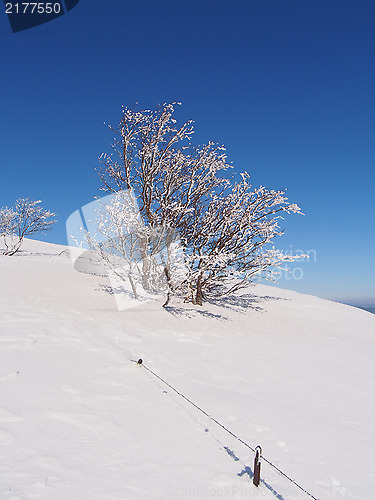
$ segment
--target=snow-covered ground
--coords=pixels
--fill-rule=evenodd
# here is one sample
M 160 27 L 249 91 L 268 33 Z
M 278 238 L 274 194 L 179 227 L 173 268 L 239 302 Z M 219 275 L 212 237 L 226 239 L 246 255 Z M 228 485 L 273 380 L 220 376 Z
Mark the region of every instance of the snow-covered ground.
M 317 498 L 371 499 L 375 497 L 375 411 L 374 391 L 375 369 L 375 315 L 352 307 L 260 284 L 216 304 L 205 304 L 202 308 L 173 301 L 167 311 L 161 307 L 162 300 L 118 312 L 106 278 L 77 272 L 62 247 L 28 240 L 20 254 L 13 257 L 0 256 L 0 395 L 0 499 L 97 500 L 207 498 L 247 498 L 308 499 L 307 495 L 266 463 L 262 463 L 262 481 L 258 489 L 252 484 L 253 452 L 146 370 L 132 361 L 141 358 L 148 367 L 252 447 L 262 445 L 264 456 Z

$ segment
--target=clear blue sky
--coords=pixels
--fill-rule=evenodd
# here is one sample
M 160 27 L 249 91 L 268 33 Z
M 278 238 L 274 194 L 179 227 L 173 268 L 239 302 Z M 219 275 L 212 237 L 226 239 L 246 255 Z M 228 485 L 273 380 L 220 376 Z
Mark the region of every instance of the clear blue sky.
M 17 197 L 26 196 L 42 200 L 44 206 L 58 213 L 59 224 L 41 240 L 66 244 L 65 221 L 70 214 L 98 194 L 99 181 L 95 172 L 98 154 L 109 149 L 112 136 L 102 122 L 117 124 L 123 104 L 131 107 L 138 101 L 141 108 L 154 107 L 160 102 L 178 100 L 184 104 L 177 112 L 181 120 L 194 119 L 196 124 L 195 142 L 200 143 L 212 140 L 225 144 L 237 171 L 249 170 L 255 187 L 261 184 L 269 188 L 288 188 L 289 198 L 301 206 L 306 216 L 291 215 L 285 219 L 285 233 L 276 244 L 279 248 L 316 252 L 316 261 L 302 264 L 303 279 L 280 279 L 280 286 L 328 298 L 357 302 L 375 303 L 374 228 L 375 168 L 375 2 L 371 0 L 80 0 L 79 4 L 64 16 L 41 26 L 13 34 L 4 11 L 0 14 L 1 67 L 0 152 L 1 177 L 0 205 L 12 205 Z

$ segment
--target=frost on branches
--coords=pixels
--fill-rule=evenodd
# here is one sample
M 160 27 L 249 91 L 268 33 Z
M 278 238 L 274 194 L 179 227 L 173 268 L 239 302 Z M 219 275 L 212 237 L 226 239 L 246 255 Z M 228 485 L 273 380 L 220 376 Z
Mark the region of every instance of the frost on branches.
M 123 293 L 128 293 L 124 282 L 129 285 L 132 297 L 136 300 L 145 300 L 161 293 L 170 294 L 181 282 L 186 273 L 184 269 L 183 255 L 176 230 L 166 225 L 146 225 L 141 217 L 133 190 L 122 190 L 90 204 L 93 218 L 88 221 L 89 229 L 83 230 L 84 242 L 74 238 L 75 243 L 82 248 L 89 249 L 84 258 L 91 260 L 91 264 L 99 266 L 103 263 L 111 279 L 112 288 L 121 287 Z M 120 309 L 130 307 L 123 300 Z
M 3 255 L 14 255 L 20 248 L 25 237 L 32 235 L 39 232 L 43 232 L 51 229 L 56 220 L 51 220 L 56 214 L 44 209 L 40 206 L 41 200 L 35 201 L 26 198 L 21 198 L 16 201 L 15 209 L 6 207 L 0 209 L 0 237 L 2 241 L 3 247 L 1 251 Z
M 271 241 L 281 233 L 278 223 L 285 213 L 302 213 L 297 205 L 289 203 L 284 191 L 269 190 L 263 187 L 254 190 L 249 182 L 249 174 L 243 172 L 240 183 L 228 179 L 227 172 L 231 167 L 227 162 L 225 148 L 211 142 L 202 146 L 194 146 L 191 141 L 193 130 L 192 120 L 179 126 L 173 116 L 177 103 L 164 104 L 155 110 L 133 111 L 124 107 L 118 128 L 109 127 L 115 136 L 111 154 L 104 154 L 100 157 L 102 189 L 108 193 L 115 193 L 130 189 L 139 202 L 139 211 L 133 221 L 135 239 L 126 243 L 137 258 L 134 262 L 142 263 L 142 273 L 136 273 L 143 281 L 144 286 L 158 287 L 158 274 L 154 272 L 152 259 L 145 248 L 153 248 L 155 235 L 162 228 L 162 246 L 166 255 L 170 255 L 175 239 L 167 235 L 178 232 L 185 255 L 184 273 L 169 289 L 184 294 L 186 299 L 201 305 L 204 298 L 231 293 L 245 286 L 258 274 L 267 275 L 272 267 L 280 266 L 281 262 L 297 258 L 275 250 Z M 120 242 L 118 221 L 121 217 L 121 206 L 117 204 L 113 211 L 106 214 L 108 227 L 102 231 L 114 230 Z M 168 257 L 163 263 L 164 277 L 174 276 Z M 134 275 L 129 261 L 129 275 Z M 116 213 L 116 220 L 111 219 L 111 214 Z M 114 255 L 119 250 L 113 249 Z

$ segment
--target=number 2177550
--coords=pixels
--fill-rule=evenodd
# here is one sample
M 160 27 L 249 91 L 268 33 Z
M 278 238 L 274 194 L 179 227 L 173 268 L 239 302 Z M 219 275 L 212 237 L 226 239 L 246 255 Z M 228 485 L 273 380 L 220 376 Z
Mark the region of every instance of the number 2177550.
M 6 3 L 5 7 L 7 15 L 8 14 L 52 14 L 52 13 L 56 14 L 60 13 L 61 9 L 61 3 L 46 2 L 48 3 L 32 3 L 24 2 L 20 3 L 16 3 Z

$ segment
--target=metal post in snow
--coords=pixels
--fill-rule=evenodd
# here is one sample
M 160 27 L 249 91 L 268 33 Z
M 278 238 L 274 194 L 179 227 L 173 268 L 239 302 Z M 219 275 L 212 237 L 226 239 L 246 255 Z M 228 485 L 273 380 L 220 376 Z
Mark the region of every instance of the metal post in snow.
M 257 487 L 259 486 L 260 480 L 261 460 L 262 452 L 262 448 L 258 445 L 255 450 L 254 467 L 254 471 L 253 484 Z

